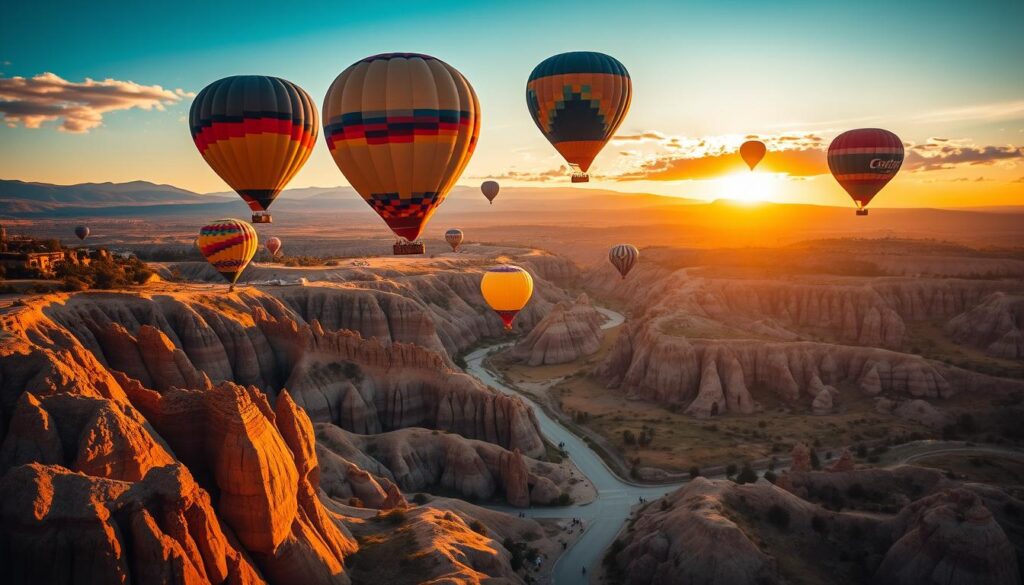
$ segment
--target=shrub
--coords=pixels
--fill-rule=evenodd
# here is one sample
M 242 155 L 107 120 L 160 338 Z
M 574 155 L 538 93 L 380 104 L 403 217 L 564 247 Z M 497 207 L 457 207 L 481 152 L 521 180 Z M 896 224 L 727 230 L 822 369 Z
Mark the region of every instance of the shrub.
M 418 505 L 424 505 L 430 501 L 428 495 L 421 492 L 416 494 L 413 498 L 413 502 Z
M 758 477 L 756 473 L 751 467 L 749 463 L 745 463 L 736 478 L 736 483 L 741 484 L 752 483 L 757 481 Z
M 788 527 L 790 520 L 790 515 L 788 510 L 774 503 L 769 509 L 767 513 L 767 517 L 768 521 L 780 529 L 784 529 Z
M 823 517 L 815 515 L 811 521 L 811 526 L 814 531 L 819 534 L 823 535 L 827 534 L 828 530 L 828 526 L 826 521 Z
M 635 445 L 637 441 L 636 436 L 632 431 L 627 429 L 623 431 L 623 440 L 626 445 Z
M 778 478 L 777 474 L 773 470 L 768 470 L 762 475 L 766 480 L 774 484 Z
M 487 528 L 483 523 L 475 519 L 468 524 L 468 525 L 472 530 L 482 535 L 487 536 Z
M 699 467 L 697 466 L 693 466 L 689 468 L 689 475 L 691 479 L 694 479 L 701 476 L 701 472 Z
M 817 470 L 821 469 L 821 462 L 816 450 L 812 449 L 810 451 L 810 461 L 812 469 Z
M 572 496 L 567 492 L 563 492 L 556 498 L 554 503 L 560 506 L 566 506 L 570 505 L 573 501 Z
M 75 276 L 66 276 L 63 281 L 62 290 L 69 292 L 73 292 L 82 291 L 88 289 L 89 285 L 88 283 Z
M 357 497 L 350 497 L 348 500 L 348 505 L 352 507 L 365 507 L 361 499 Z
M 736 474 L 737 470 L 737 465 L 733 463 L 732 463 L 728 465 L 726 469 L 726 473 L 727 477 L 730 477 Z

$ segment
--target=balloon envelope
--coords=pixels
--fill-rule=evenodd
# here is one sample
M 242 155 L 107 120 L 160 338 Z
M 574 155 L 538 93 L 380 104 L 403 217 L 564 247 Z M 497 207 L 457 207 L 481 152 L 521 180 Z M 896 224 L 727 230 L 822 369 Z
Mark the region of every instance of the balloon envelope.
M 77 237 L 81 240 L 83 240 L 87 238 L 91 232 L 90 228 L 84 225 L 80 225 L 74 228 L 74 232 Z
M 489 201 L 493 203 L 493 201 L 498 194 L 500 187 L 497 181 L 490 180 L 484 181 L 481 185 L 481 190 L 484 195 Z
M 271 237 L 266 242 L 265 246 L 268 251 L 272 256 L 276 256 L 280 250 L 282 246 L 281 240 L 277 237 Z
M 864 208 L 873 198 L 899 171 L 904 157 L 904 147 L 898 136 L 891 132 L 883 129 L 868 128 L 847 131 L 836 137 L 829 146 L 827 157 L 829 168 L 835 178 L 860 208 Z
M 480 106 L 474 90 L 463 75 L 443 61 L 427 55 L 404 53 L 389 53 L 366 58 L 345 69 L 330 86 L 323 104 L 324 135 L 335 163 L 353 187 L 399 237 L 412 241 L 417 239 L 437 207 L 441 204 L 469 161 L 476 145 L 480 126 Z
M 198 238 L 198 244 L 201 252 L 208 262 L 233 285 L 254 256 L 258 246 L 258 237 L 256 231 L 249 223 L 236 219 L 220 219 L 201 228 Z
M 583 174 L 580 180 L 586 180 L 586 174 L 594 159 L 621 124 L 629 108 L 632 90 L 629 73 L 619 61 L 605 54 L 593 52 L 571 52 L 553 56 L 540 63 L 532 72 L 527 82 L 526 99 L 529 111 L 539 129 L 570 165 L 577 167 Z
M 319 130 L 317 110 L 310 96 L 296 84 L 280 78 L 255 75 L 226 77 L 209 85 L 196 96 L 190 111 L 190 126 L 193 139 L 203 157 L 214 171 L 245 200 L 253 212 L 266 212 L 281 191 L 305 163 L 313 150 Z
M 766 154 L 767 149 L 763 142 L 755 140 L 751 140 L 743 143 L 739 149 L 739 153 L 750 169 L 753 170 Z
M 639 257 L 639 252 L 637 248 L 630 244 L 619 244 L 612 247 L 609 252 L 609 260 L 618 271 L 623 279 L 627 275 L 636 263 Z
M 514 318 L 530 299 L 533 291 L 533 280 L 529 273 L 522 268 L 512 265 L 501 265 L 491 268 L 485 272 L 481 281 L 481 292 L 486 302 L 501 318 L 507 330 L 511 330 Z
M 464 237 L 462 230 L 453 228 L 446 231 L 444 236 L 447 243 L 451 246 L 453 251 L 456 251 L 463 241 Z

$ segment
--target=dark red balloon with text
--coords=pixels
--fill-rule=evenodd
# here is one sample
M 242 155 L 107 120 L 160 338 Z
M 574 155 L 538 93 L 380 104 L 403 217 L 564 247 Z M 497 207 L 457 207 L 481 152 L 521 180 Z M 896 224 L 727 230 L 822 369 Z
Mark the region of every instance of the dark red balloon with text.
M 883 129 L 868 128 L 847 131 L 836 137 L 829 146 L 827 158 L 831 173 L 860 208 L 864 208 L 873 198 L 898 172 L 904 159 L 904 148 L 901 140 L 893 133 Z

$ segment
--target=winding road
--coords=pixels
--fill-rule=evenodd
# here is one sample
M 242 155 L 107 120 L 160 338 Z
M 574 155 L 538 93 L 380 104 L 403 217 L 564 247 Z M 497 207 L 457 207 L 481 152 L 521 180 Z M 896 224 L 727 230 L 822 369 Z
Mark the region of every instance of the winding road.
M 504 393 L 521 397 L 535 412 L 542 434 L 553 444 L 564 443 L 570 459 L 591 482 L 597 491 L 596 499 L 588 504 L 559 507 L 531 508 L 525 511 L 526 516 L 537 518 L 582 518 L 587 528 L 582 536 L 559 560 L 554 567 L 553 582 L 561 585 L 581 582 L 581 568 L 586 567 L 589 575 L 595 574 L 600 565 L 603 553 L 612 542 L 629 516 L 631 507 L 642 497 L 649 500 L 660 497 L 684 484 L 679 483 L 653 487 L 630 483 L 616 476 L 599 456 L 584 441 L 547 415 L 541 407 L 520 392 L 503 384 L 497 375 L 482 365 L 488 355 L 510 346 L 511 342 L 504 342 L 478 349 L 466 356 L 466 372 L 488 385 Z M 624 316 L 615 312 L 598 306 L 597 310 L 608 318 L 601 329 L 610 329 L 623 324 Z M 518 513 L 520 509 L 492 506 L 492 508 Z

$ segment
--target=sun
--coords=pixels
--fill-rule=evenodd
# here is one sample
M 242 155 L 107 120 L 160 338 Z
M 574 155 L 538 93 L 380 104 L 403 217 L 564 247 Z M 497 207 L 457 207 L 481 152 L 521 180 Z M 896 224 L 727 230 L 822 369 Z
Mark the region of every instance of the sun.
M 715 199 L 726 199 L 744 203 L 753 204 L 773 200 L 777 194 L 778 188 L 778 181 L 776 176 L 772 174 L 747 171 L 741 171 L 726 175 L 716 180 L 715 193 Z

